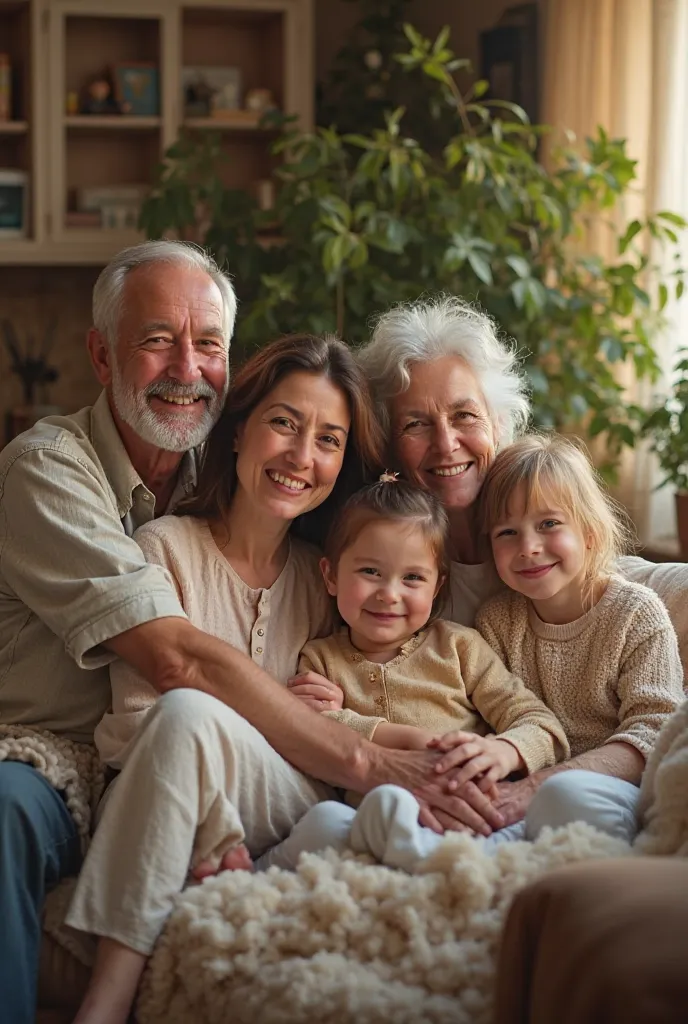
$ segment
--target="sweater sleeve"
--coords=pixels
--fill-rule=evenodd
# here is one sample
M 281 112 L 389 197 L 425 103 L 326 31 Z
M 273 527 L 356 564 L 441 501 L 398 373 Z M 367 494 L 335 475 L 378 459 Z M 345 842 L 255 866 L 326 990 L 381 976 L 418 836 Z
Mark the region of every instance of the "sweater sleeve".
M 634 747 L 646 758 L 653 749 L 663 725 L 684 700 L 683 675 L 676 636 L 665 608 L 655 595 L 648 595 L 648 599 L 636 611 L 637 628 L 629 632 L 628 653 L 624 656 L 620 669 L 617 686 L 617 696 L 619 703 L 619 725 L 606 742 L 624 742 Z
M 348 726 L 361 734 L 367 739 L 372 740 L 375 730 L 379 724 L 386 721 L 385 718 L 361 715 L 345 707 L 340 710 L 320 712 L 325 716 Z M 298 669 L 299 673 L 313 671 L 341 685 L 342 680 L 334 678 L 333 680 L 317 643 L 308 642 L 303 648 L 300 656 Z M 346 703 L 347 696 L 345 687 L 341 687 L 344 691 L 344 702 Z
M 457 636 L 457 650 L 461 671 L 467 694 L 484 720 L 503 738 L 509 741 L 518 750 L 530 773 L 549 767 L 569 757 L 570 750 L 563 727 L 551 711 L 525 685 L 520 678 L 510 673 L 486 641 L 474 629 Z

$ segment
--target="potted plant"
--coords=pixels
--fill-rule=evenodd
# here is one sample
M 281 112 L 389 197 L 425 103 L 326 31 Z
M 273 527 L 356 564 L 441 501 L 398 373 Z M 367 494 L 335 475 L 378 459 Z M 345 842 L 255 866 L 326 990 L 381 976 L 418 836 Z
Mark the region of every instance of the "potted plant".
M 663 403 L 652 410 L 644 423 L 643 433 L 651 439 L 651 448 L 656 454 L 665 478 L 659 486 L 670 484 L 675 487 L 676 514 L 678 535 L 682 555 L 688 558 L 688 349 L 683 349 L 674 370 L 675 378 L 670 394 Z
M 467 63 L 449 49 L 447 29 L 432 43 L 407 24 L 404 29 L 409 49 L 393 58 L 425 101 L 425 122 L 444 128 L 443 145 L 424 143 L 415 111 L 387 108 L 378 126 L 348 134 L 331 124 L 304 135 L 287 120 L 273 147 L 278 157 L 274 206 L 265 212 L 247 194 L 225 187 L 218 139 L 180 138 L 168 152 L 141 215 L 141 226 L 151 239 L 170 234 L 202 242 L 232 272 L 241 302 L 234 351 L 244 351 L 289 331 L 336 332 L 355 345 L 368 339 L 371 316 L 400 301 L 443 291 L 477 300 L 517 342 L 530 379 L 534 420 L 540 427 L 580 431 L 597 439 L 605 470 L 612 470 L 625 446 L 634 446 L 644 411 L 629 402 L 621 365 L 630 365 L 637 378 L 656 380 L 659 370 L 651 339 L 669 298 L 684 288 L 681 260 L 660 281 L 653 276 L 648 238 L 677 249 L 684 219 L 668 210 L 652 218 L 622 223 L 620 205 L 634 186 L 635 166 L 623 142 L 600 130 L 577 149 L 555 151 L 546 167 L 539 160 L 539 139 L 548 128 L 531 125 L 520 107 L 489 97 L 487 82 L 476 82 L 463 94 L 457 78 Z M 589 255 L 579 241 L 587 226 L 603 221 L 616 236 L 616 253 L 608 258 Z

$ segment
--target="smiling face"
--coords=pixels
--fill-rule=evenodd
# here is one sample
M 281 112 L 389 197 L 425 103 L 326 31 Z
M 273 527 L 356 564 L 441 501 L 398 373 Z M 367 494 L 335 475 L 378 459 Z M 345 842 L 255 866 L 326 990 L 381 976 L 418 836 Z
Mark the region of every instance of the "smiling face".
M 299 371 L 288 375 L 275 386 L 239 428 L 235 439 L 237 488 L 235 500 L 249 504 L 257 514 L 291 520 L 320 505 L 331 493 L 341 468 L 350 427 L 350 413 L 347 399 L 343 392 L 324 375 Z
M 228 340 L 224 337 L 222 325 L 222 295 L 212 279 L 202 271 L 175 264 L 159 262 L 141 266 L 130 272 L 125 281 L 116 341 L 108 358 L 108 371 L 101 380 L 109 389 L 116 419 L 125 437 L 127 426 L 139 438 L 155 447 L 174 452 L 186 451 L 204 441 L 221 412 L 228 385 Z
M 490 534 L 494 560 L 499 575 L 507 586 L 529 598 L 544 621 L 572 621 L 583 613 L 583 587 L 589 542 L 576 522 L 561 507 L 554 494 L 541 493 L 527 507 L 525 489 L 522 484 L 514 494 L 505 518 L 495 525 Z
M 410 387 L 393 400 L 390 412 L 394 450 L 406 477 L 412 482 L 433 492 L 449 512 L 468 509 L 476 499 L 487 471 L 495 456 L 495 431 L 475 375 L 459 356 L 446 356 L 430 362 L 413 364 L 410 370 Z
M 437 560 L 429 540 L 418 525 L 413 522 L 375 519 L 364 525 L 351 545 L 343 551 L 337 566 L 333 568 L 325 558 L 321 563 L 329 594 L 336 596 L 339 613 L 350 628 L 352 644 L 369 655 L 396 654 L 400 646 L 426 624 L 432 612 L 433 601 L 440 584 Z

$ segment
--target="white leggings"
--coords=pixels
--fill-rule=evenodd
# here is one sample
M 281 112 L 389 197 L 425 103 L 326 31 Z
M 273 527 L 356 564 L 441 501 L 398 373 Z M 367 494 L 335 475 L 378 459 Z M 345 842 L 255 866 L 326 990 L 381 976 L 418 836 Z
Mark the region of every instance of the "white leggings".
M 357 810 L 336 801 L 326 801 L 313 806 L 293 829 L 288 837 L 257 860 L 256 869 L 265 870 L 272 866 L 294 870 L 301 852 L 316 852 L 330 847 L 340 851 L 348 848 L 357 853 L 369 854 L 385 865 L 413 872 L 418 862 L 434 851 L 443 837 L 418 824 L 419 803 L 409 792 L 394 785 L 377 787 L 366 795 Z M 501 844 L 520 840 L 534 840 L 545 826 L 559 827 L 575 821 L 583 821 L 611 835 L 631 843 L 637 831 L 638 788 L 622 780 L 588 771 L 570 770 L 553 775 L 541 785 L 530 805 L 524 820 L 478 840 L 486 851 L 492 851 Z

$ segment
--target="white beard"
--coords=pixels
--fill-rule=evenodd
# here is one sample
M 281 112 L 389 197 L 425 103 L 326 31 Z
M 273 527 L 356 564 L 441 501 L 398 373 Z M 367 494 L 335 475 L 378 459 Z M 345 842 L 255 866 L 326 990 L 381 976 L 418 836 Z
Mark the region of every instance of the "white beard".
M 205 379 L 193 385 L 183 384 L 171 380 L 153 383 L 141 391 L 124 381 L 117 364 L 113 361 L 112 376 L 112 396 L 115 407 L 120 417 L 143 440 L 165 451 L 184 452 L 197 447 L 205 441 L 212 428 L 220 417 L 228 387 L 228 380 L 222 393 L 218 394 Z M 208 399 L 201 417 L 197 422 L 180 423 L 176 414 L 172 411 L 168 417 L 163 412 L 157 413 L 151 409 L 148 398 L 154 394 L 170 395 L 181 397 L 202 397 Z

